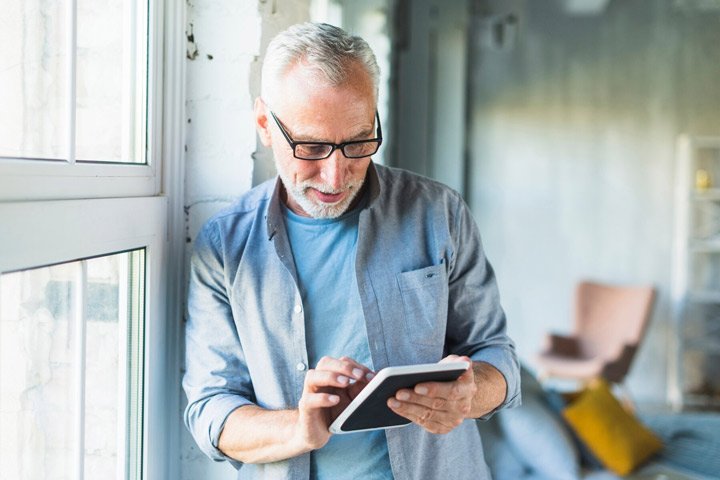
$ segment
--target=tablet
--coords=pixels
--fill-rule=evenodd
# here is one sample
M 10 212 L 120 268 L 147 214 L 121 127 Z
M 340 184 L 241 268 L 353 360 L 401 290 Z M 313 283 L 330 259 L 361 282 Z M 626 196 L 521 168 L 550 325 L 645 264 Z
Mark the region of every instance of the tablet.
M 413 365 L 385 368 L 380 371 L 340 414 L 331 425 L 329 429 L 331 433 L 348 433 L 404 426 L 412 422 L 393 412 L 387 405 L 387 400 L 395 395 L 398 390 L 406 388 L 413 388 L 417 383 L 454 381 L 469 368 L 470 363 L 465 361 Z

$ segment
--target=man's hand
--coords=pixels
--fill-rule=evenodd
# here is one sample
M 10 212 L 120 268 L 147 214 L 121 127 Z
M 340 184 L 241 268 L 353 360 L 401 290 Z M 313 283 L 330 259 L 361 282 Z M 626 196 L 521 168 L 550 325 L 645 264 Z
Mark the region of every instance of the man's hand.
M 351 401 L 367 384 L 374 374 L 369 369 L 350 358 L 344 357 L 337 359 L 330 357 L 323 357 L 318 363 L 316 368 L 308 371 L 305 379 L 303 393 L 298 406 L 298 415 L 294 440 L 301 450 L 308 451 L 320 448 L 326 444 L 330 437 L 329 426 L 332 422 Z
M 234 410 L 228 417 L 220 435 L 218 448 L 227 455 L 244 463 L 266 463 L 284 460 L 324 446 L 330 438 L 329 426 L 350 401 L 365 387 L 372 376 L 370 370 L 346 356 L 339 359 L 324 357 L 318 363 L 317 368 L 307 371 L 302 396 L 297 409 L 289 410 L 267 410 L 254 405 L 245 405 Z M 254 435 L 246 435 L 249 430 Z
M 420 383 L 412 389 L 400 389 L 394 397 L 388 400 L 388 406 L 396 413 L 412 421 L 432 433 L 444 434 L 449 432 L 460 425 L 470 412 L 477 388 L 475 384 L 472 366 L 455 381 L 451 382 L 434 382 Z M 472 363 L 470 358 L 451 355 L 442 360 L 442 362 L 455 361 L 466 361 Z
M 464 356 L 450 355 L 440 362 L 461 361 L 471 362 L 472 366 L 454 382 L 434 382 L 420 383 L 412 389 L 400 389 L 388 402 L 388 406 L 396 413 L 412 421 L 432 433 L 445 434 L 456 428 L 467 418 L 477 418 L 493 410 L 503 402 L 506 392 L 506 384 L 503 375 L 488 363 L 474 362 L 468 357 Z

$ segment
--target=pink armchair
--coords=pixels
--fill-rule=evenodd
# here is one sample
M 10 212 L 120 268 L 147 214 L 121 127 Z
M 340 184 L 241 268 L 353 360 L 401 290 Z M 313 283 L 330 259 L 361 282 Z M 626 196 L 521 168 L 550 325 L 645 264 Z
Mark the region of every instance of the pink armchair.
M 551 333 L 547 336 L 545 349 L 537 357 L 540 376 L 544 378 L 553 377 L 585 381 L 598 377 L 617 384 L 622 384 L 645 332 L 655 299 L 655 290 L 652 286 L 634 287 L 622 287 L 583 281 L 576 288 L 574 328 L 572 335 L 566 336 Z

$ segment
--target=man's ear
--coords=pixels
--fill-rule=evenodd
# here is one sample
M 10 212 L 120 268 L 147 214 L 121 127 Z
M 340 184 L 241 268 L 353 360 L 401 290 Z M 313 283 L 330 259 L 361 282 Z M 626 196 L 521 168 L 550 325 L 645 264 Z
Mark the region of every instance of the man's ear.
M 271 138 L 269 128 L 268 110 L 264 102 L 259 97 L 255 99 L 254 108 L 255 122 L 257 131 L 262 144 L 267 147 L 271 147 Z

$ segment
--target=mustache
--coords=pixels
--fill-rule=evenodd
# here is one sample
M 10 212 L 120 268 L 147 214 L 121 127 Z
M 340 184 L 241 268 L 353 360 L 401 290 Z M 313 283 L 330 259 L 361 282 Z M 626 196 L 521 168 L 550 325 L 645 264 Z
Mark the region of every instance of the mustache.
M 359 181 L 349 182 L 339 188 L 333 188 L 327 185 L 317 182 L 307 181 L 301 183 L 297 185 L 297 189 L 302 191 L 304 193 L 310 188 L 317 190 L 324 194 L 330 194 L 328 195 L 338 194 L 348 190 L 359 188 L 363 182 Z

